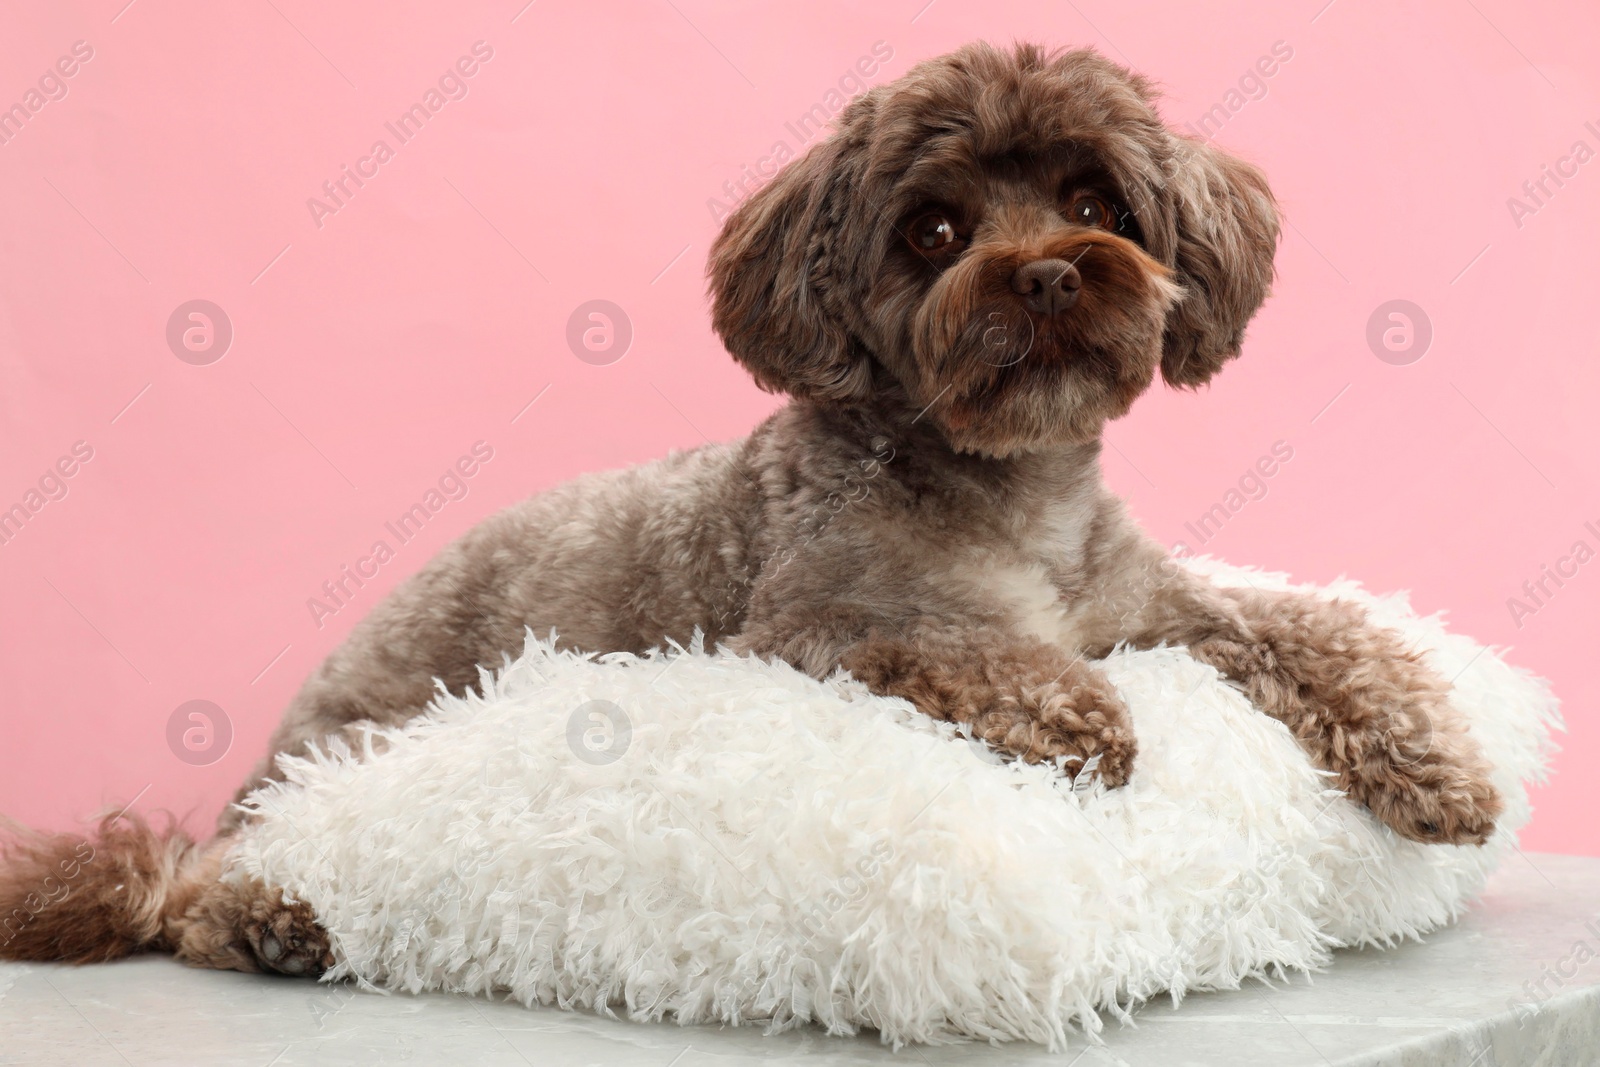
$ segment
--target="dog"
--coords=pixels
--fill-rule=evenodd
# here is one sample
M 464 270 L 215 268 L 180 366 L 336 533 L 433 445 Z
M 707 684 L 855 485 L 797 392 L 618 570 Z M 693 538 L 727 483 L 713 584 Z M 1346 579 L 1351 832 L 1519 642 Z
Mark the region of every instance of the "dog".
M 1198 388 L 1238 354 L 1247 324 L 1269 293 L 1280 224 L 1262 172 L 1212 145 L 1175 134 L 1157 117 L 1151 83 L 1092 52 L 972 44 L 862 94 L 842 112 L 835 130 L 737 208 L 710 250 L 713 328 L 760 385 L 791 400 L 743 440 L 679 453 L 640 468 L 582 476 L 485 520 L 395 590 L 303 684 L 241 796 L 277 775 L 274 757 L 420 715 L 438 682 L 459 693 L 520 646 L 530 628 L 580 650 L 640 652 L 695 635 L 823 677 L 839 669 L 935 718 L 955 722 L 1002 754 L 1121 786 L 1138 769 L 1126 705 L 1094 661 L 1118 647 L 1185 646 L 1291 731 L 1317 766 L 1396 834 L 1426 844 L 1484 844 L 1502 808 L 1486 761 L 1446 699 L 1450 687 L 1400 639 L 1345 601 L 1209 585 L 1137 528 L 1099 474 L 1102 431 L 1160 376 L 1174 388 Z M 244 811 L 232 806 L 206 844 L 128 816 L 105 819 L 66 896 L 39 910 L 24 902 L 86 846 L 70 834 L 13 840 L 0 881 L 0 915 L 25 915 L 0 957 L 91 961 L 157 948 L 198 966 L 314 976 L 332 964 L 328 938 L 309 909 L 268 886 L 219 877 Z

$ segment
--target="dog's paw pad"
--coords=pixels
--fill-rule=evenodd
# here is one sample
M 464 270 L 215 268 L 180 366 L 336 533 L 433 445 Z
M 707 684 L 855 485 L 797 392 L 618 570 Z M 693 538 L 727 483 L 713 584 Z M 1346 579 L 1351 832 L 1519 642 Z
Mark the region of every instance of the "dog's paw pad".
M 292 976 L 318 977 L 334 964 L 328 934 L 316 923 L 314 913 L 303 903 L 292 904 L 262 900 L 255 905 L 246 928 L 247 940 L 262 970 Z

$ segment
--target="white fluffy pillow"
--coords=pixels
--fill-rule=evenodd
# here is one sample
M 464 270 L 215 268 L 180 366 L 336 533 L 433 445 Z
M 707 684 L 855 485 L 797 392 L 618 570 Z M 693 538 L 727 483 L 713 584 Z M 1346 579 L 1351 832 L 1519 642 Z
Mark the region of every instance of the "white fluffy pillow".
M 1007 764 L 897 700 L 873 697 L 852 681 L 816 682 L 786 667 L 699 651 L 584 659 L 531 640 L 522 656 L 464 699 L 441 694 L 425 719 L 380 734 L 387 749 L 358 763 L 339 751 L 286 762 L 289 783 L 266 787 L 246 802 L 263 815 L 235 849 L 233 875 L 252 873 L 310 903 L 332 936 L 337 965 L 328 975 L 406 991 L 507 992 L 522 1001 L 683 1022 L 763 1023 L 774 1031 L 813 1021 L 838 1034 L 874 1027 L 888 1043 L 1021 1038 L 1063 1049 L 1071 1026 L 1096 1034 L 1102 1018 L 1158 993 L 1236 987 L 1244 975 L 1324 965 L 1331 947 L 1411 937 L 1449 921 L 1509 848 L 1530 814 L 1524 784 L 1540 778 L 1559 714 L 1545 685 L 1432 619 L 1416 619 L 1401 596 L 1377 599 L 1344 582 L 1326 591 L 1367 603 L 1378 621 L 1408 633 L 1447 678 L 1493 763 L 1508 809 L 1488 847 L 1425 846 L 1399 839 L 1329 787 L 1285 730 L 1180 649 L 1116 653 L 1103 664 L 1132 708 L 1141 753 L 1127 788 L 1077 790 L 1046 767 Z M 1282 576 L 1197 562 L 1221 583 L 1290 588 Z

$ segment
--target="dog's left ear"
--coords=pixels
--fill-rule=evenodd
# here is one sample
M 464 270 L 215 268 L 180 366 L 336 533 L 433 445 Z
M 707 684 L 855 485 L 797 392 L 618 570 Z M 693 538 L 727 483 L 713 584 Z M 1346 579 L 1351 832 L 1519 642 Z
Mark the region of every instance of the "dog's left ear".
M 1162 356 L 1162 375 L 1171 385 L 1194 387 L 1207 381 L 1229 360 L 1238 355 L 1246 326 L 1269 293 L 1279 229 L 1278 210 L 1265 178 L 1257 168 L 1205 143 L 1176 136 L 1166 195 L 1175 227 L 1175 278 L 1186 294 L 1168 316 Z
M 814 400 L 862 399 L 868 394 L 871 378 L 869 358 L 848 332 L 837 309 L 845 288 L 841 273 L 857 253 L 845 247 L 851 194 L 848 147 L 835 136 L 815 146 L 737 208 L 712 246 L 708 264 L 712 297 L 712 324 L 731 354 L 748 369 L 762 388 Z

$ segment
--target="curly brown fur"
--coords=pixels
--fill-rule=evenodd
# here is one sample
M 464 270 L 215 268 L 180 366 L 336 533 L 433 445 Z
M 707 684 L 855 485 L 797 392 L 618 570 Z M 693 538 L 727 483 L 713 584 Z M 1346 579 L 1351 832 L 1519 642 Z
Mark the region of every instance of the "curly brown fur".
M 475 527 L 384 600 L 303 684 L 242 793 L 277 775 L 273 756 L 300 752 L 365 720 L 393 726 L 420 714 L 438 681 L 458 693 L 521 647 L 528 627 L 576 649 L 641 651 L 695 634 L 823 676 L 843 666 L 932 716 L 968 723 L 995 747 L 1027 760 L 1097 761 L 1098 775 L 1115 786 L 1137 771 L 1125 707 L 1100 672 L 1082 661 L 1120 645 L 1184 644 L 1238 683 L 1385 824 L 1412 839 L 1481 843 L 1500 809 L 1484 760 L 1444 698 L 1449 686 L 1351 606 L 1217 589 L 1175 566 L 1102 485 L 1098 463 L 1102 430 L 1160 375 L 1174 387 L 1201 385 L 1238 353 L 1246 326 L 1268 293 L 1279 226 L 1272 194 L 1256 168 L 1165 128 L 1153 107 L 1150 83 L 1094 53 L 973 44 L 862 95 L 839 116 L 838 129 L 738 208 L 711 250 L 712 323 L 732 354 L 765 387 L 793 398 L 743 441 L 684 452 L 636 469 L 588 475 L 523 502 Z M 35 928 L 33 954 L 100 959 L 142 939 L 205 965 L 315 973 L 328 951 L 309 914 L 262 885 L 216 880 L 226 836 L 173 880 L 172 843 L 129 846 L 151 904 L 105 903 L 85 937 Z M 6 901 L 60 849 L 5 875 Z M 171 896 L 159 935 L 149 925 L 164 885 Z M 245 814 L 231 807 L 220 824 L 227 835 Z
M 1020 641 L 1006 634 L 948 628 L 941 634 L 918 628 L 912 637 L 872 632 L 841 653 L 839 664 L 875 692 L 904 698 L 931 717 L 971 726 L 971 734 L 997 750 L 1035 763 L 1061 760 L 1075 774 L 1097 755 L 1094 774 L 1110 788 L 1126 784 L 1137 746 L 1123 701 L 1103 674 L 1080 657 L 1069 656 L 1063 648 L 1038 641 Z
M 918 410 L 937 403 L 950 445 L 999 457 L 1046 444 L 1090 441 L 1148 385 L 1158 364 L 1172 384 L 1197 386 L 1238 353 L 1243 331 L 1269 287 L 1279 224 L 1265 180 L 1254 167 L 1166 130 L 1153 109 L 1150 83 L 1087 50 L 1053 54 L 1025 45 L 1008 52 L 977 44 L 913 68 L 903 79 L 865 94 L 844 111 L 835 135 L 787 169 L 732 216 L 712 251 L 713 323 L 729 348 L 765 387 L 812 400 L 874 400 L 890 385 Z M 1085 254 L 1081 313 L 1044 320 L 1023 313 L 1005 283 L 1014 265 L 1041 257 L 1073 261 Z M 894 239 L 923 207 L 941 205 L 971 234 L 962 260 L 937 276 Z M 1096 188 L 1114 196 L 1129 225 L 1121 236 L 1063 224 L 1060 197 L 1069 185 Z M 1011 376 L 996 376 L 987 349 L 996 329 L 1034 342 Z
M 1491 768 L 1468 736 L 1464 722 L 1447 701 L 1449 685 L 1425 666 L 1397 634 L 1371 626 L 1359 605 L 1292 595 L 1231 590 L 1226 593 L 1245 619 L 1246 630 L 1234 636 L 1209 638 L 1191 646 L 1192 653 L 1241 685 L 1257 707 L 1286 724 L 1319 765 L 1336 773 L 1338 785 L 1402 835 L 1417 841 L 1484 844 L 1504 806 L 1490 783 Z

